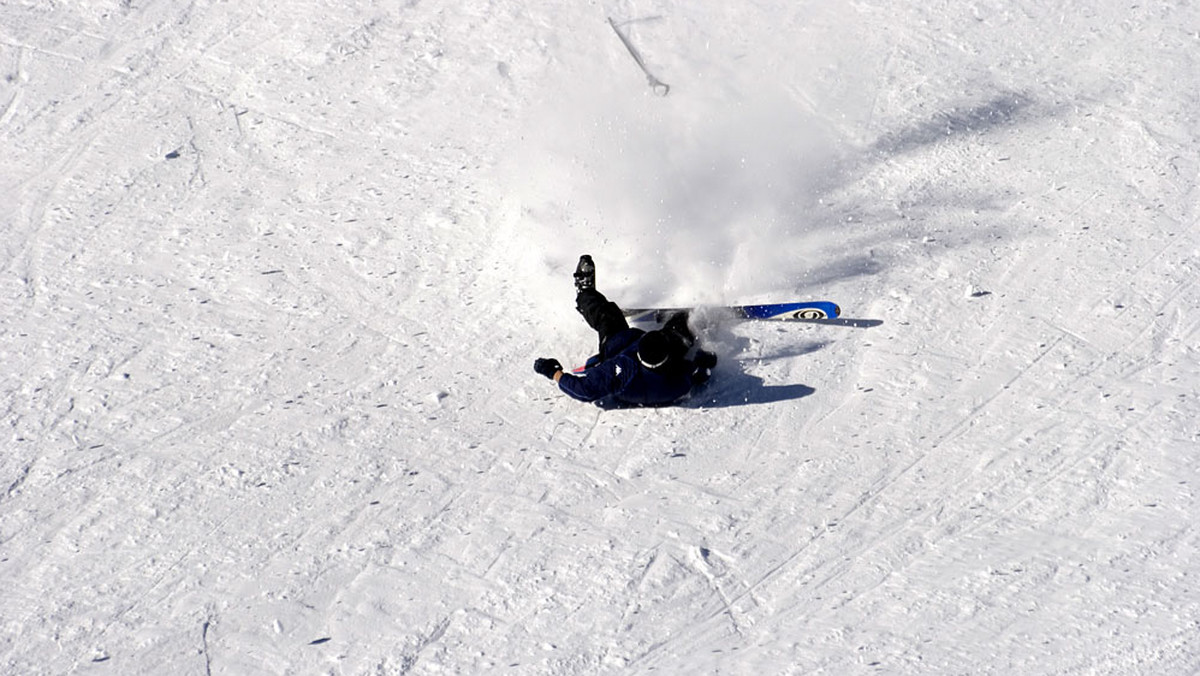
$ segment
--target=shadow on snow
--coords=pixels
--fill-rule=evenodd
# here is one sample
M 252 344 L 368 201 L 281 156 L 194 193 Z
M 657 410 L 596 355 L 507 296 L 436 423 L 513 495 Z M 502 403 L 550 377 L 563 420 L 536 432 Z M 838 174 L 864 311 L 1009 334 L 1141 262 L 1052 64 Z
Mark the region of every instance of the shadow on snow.
M 775 403 L 803 398 L 815 393 L 815 388 L 802 384 L 778 385 L 765 385 L 762 378 L 742 373 L 730 382 L 726 374 L 716 374 L 713 378 L 723 378 L 723 383 L 711 383 L 699 389 L 687 400 L 679 405 L 684 408 L 704 409 Z
M 747 364 L 771 360 L 799 357 L 812 353 L 826 346 L 827 342 L 810 342 L 750 359 L 733 359 L 719 363 L 708 383 L 696 389 L 688 399 L 680 403 L 682 407 L 700 409 L 766 404 L 800 399 L 815 393 L 815 389 L 805 384 L 768 385 L 763 378 L 747 372 Z M 725 366 L 732 361 L 733 367 Z

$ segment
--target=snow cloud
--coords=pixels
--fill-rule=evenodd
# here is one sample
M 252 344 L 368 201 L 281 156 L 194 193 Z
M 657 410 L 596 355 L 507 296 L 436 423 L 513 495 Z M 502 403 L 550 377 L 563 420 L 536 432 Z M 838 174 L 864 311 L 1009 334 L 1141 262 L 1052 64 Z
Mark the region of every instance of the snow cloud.
M 834 157 L 833 132 L 782 92 L 691 91 L 676 86 L 666 98 L 649 91 L 618 91 L 580 88 L 531 115 L 505 169 L 506 194 L 520 203 L 515 231 L 518 244 L 556 273 L 573 266 L 579 252 L 594 253 L 601 271 L 601 286 L 619 301 L 655 303 L 724 303 L 787 291 L 813 262 L 815 230 L 808 221 Z

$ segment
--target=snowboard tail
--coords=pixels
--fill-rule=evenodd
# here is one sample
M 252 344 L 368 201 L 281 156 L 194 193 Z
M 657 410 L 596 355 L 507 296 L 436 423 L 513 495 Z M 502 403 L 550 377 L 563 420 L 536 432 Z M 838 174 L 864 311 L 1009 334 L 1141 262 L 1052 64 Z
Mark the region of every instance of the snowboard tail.
M 800 302 L 727 306 L 715 306 L 711 309 L 727 311 L 736 317 L 744 319 L 787 321 L 811 321 L 837 318 L 841 313 L 838 305 L 829 301 L 806 301 Z M 662 321 L 674 314 L 681 312 L 691 312 L 701 308 L 635 308 L 623 310 L 625 316 L 631 321 Z

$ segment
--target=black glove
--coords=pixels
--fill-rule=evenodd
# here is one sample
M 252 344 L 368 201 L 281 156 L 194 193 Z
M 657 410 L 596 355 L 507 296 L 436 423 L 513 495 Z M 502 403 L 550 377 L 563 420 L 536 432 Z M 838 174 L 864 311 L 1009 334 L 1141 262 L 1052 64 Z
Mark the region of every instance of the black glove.
M 534 367 L 535 372 L 548 378 L 553 379 L 555 374 L 563 370 L 562 366 L 556 359 L 550 358 L 539 358 L 535 360 Z

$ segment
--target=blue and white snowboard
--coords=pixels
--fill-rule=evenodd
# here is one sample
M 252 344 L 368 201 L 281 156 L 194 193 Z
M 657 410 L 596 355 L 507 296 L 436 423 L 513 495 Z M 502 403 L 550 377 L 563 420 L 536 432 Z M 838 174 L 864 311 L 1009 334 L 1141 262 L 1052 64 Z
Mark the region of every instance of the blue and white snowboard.
M 827 301 L 798 302 L 729 306 L 717 306 L 710 308 L 703 308 L 727 312 L 738 318 L 785 321 L 817 321 L 837 318 L 840 314 L 840 309 L 837 304 Z M 623 310 L 625 315 L 631 322 L 646 321 L 662 321 L 674 313 L 695 311 L 702 308 L 636 308 Z

